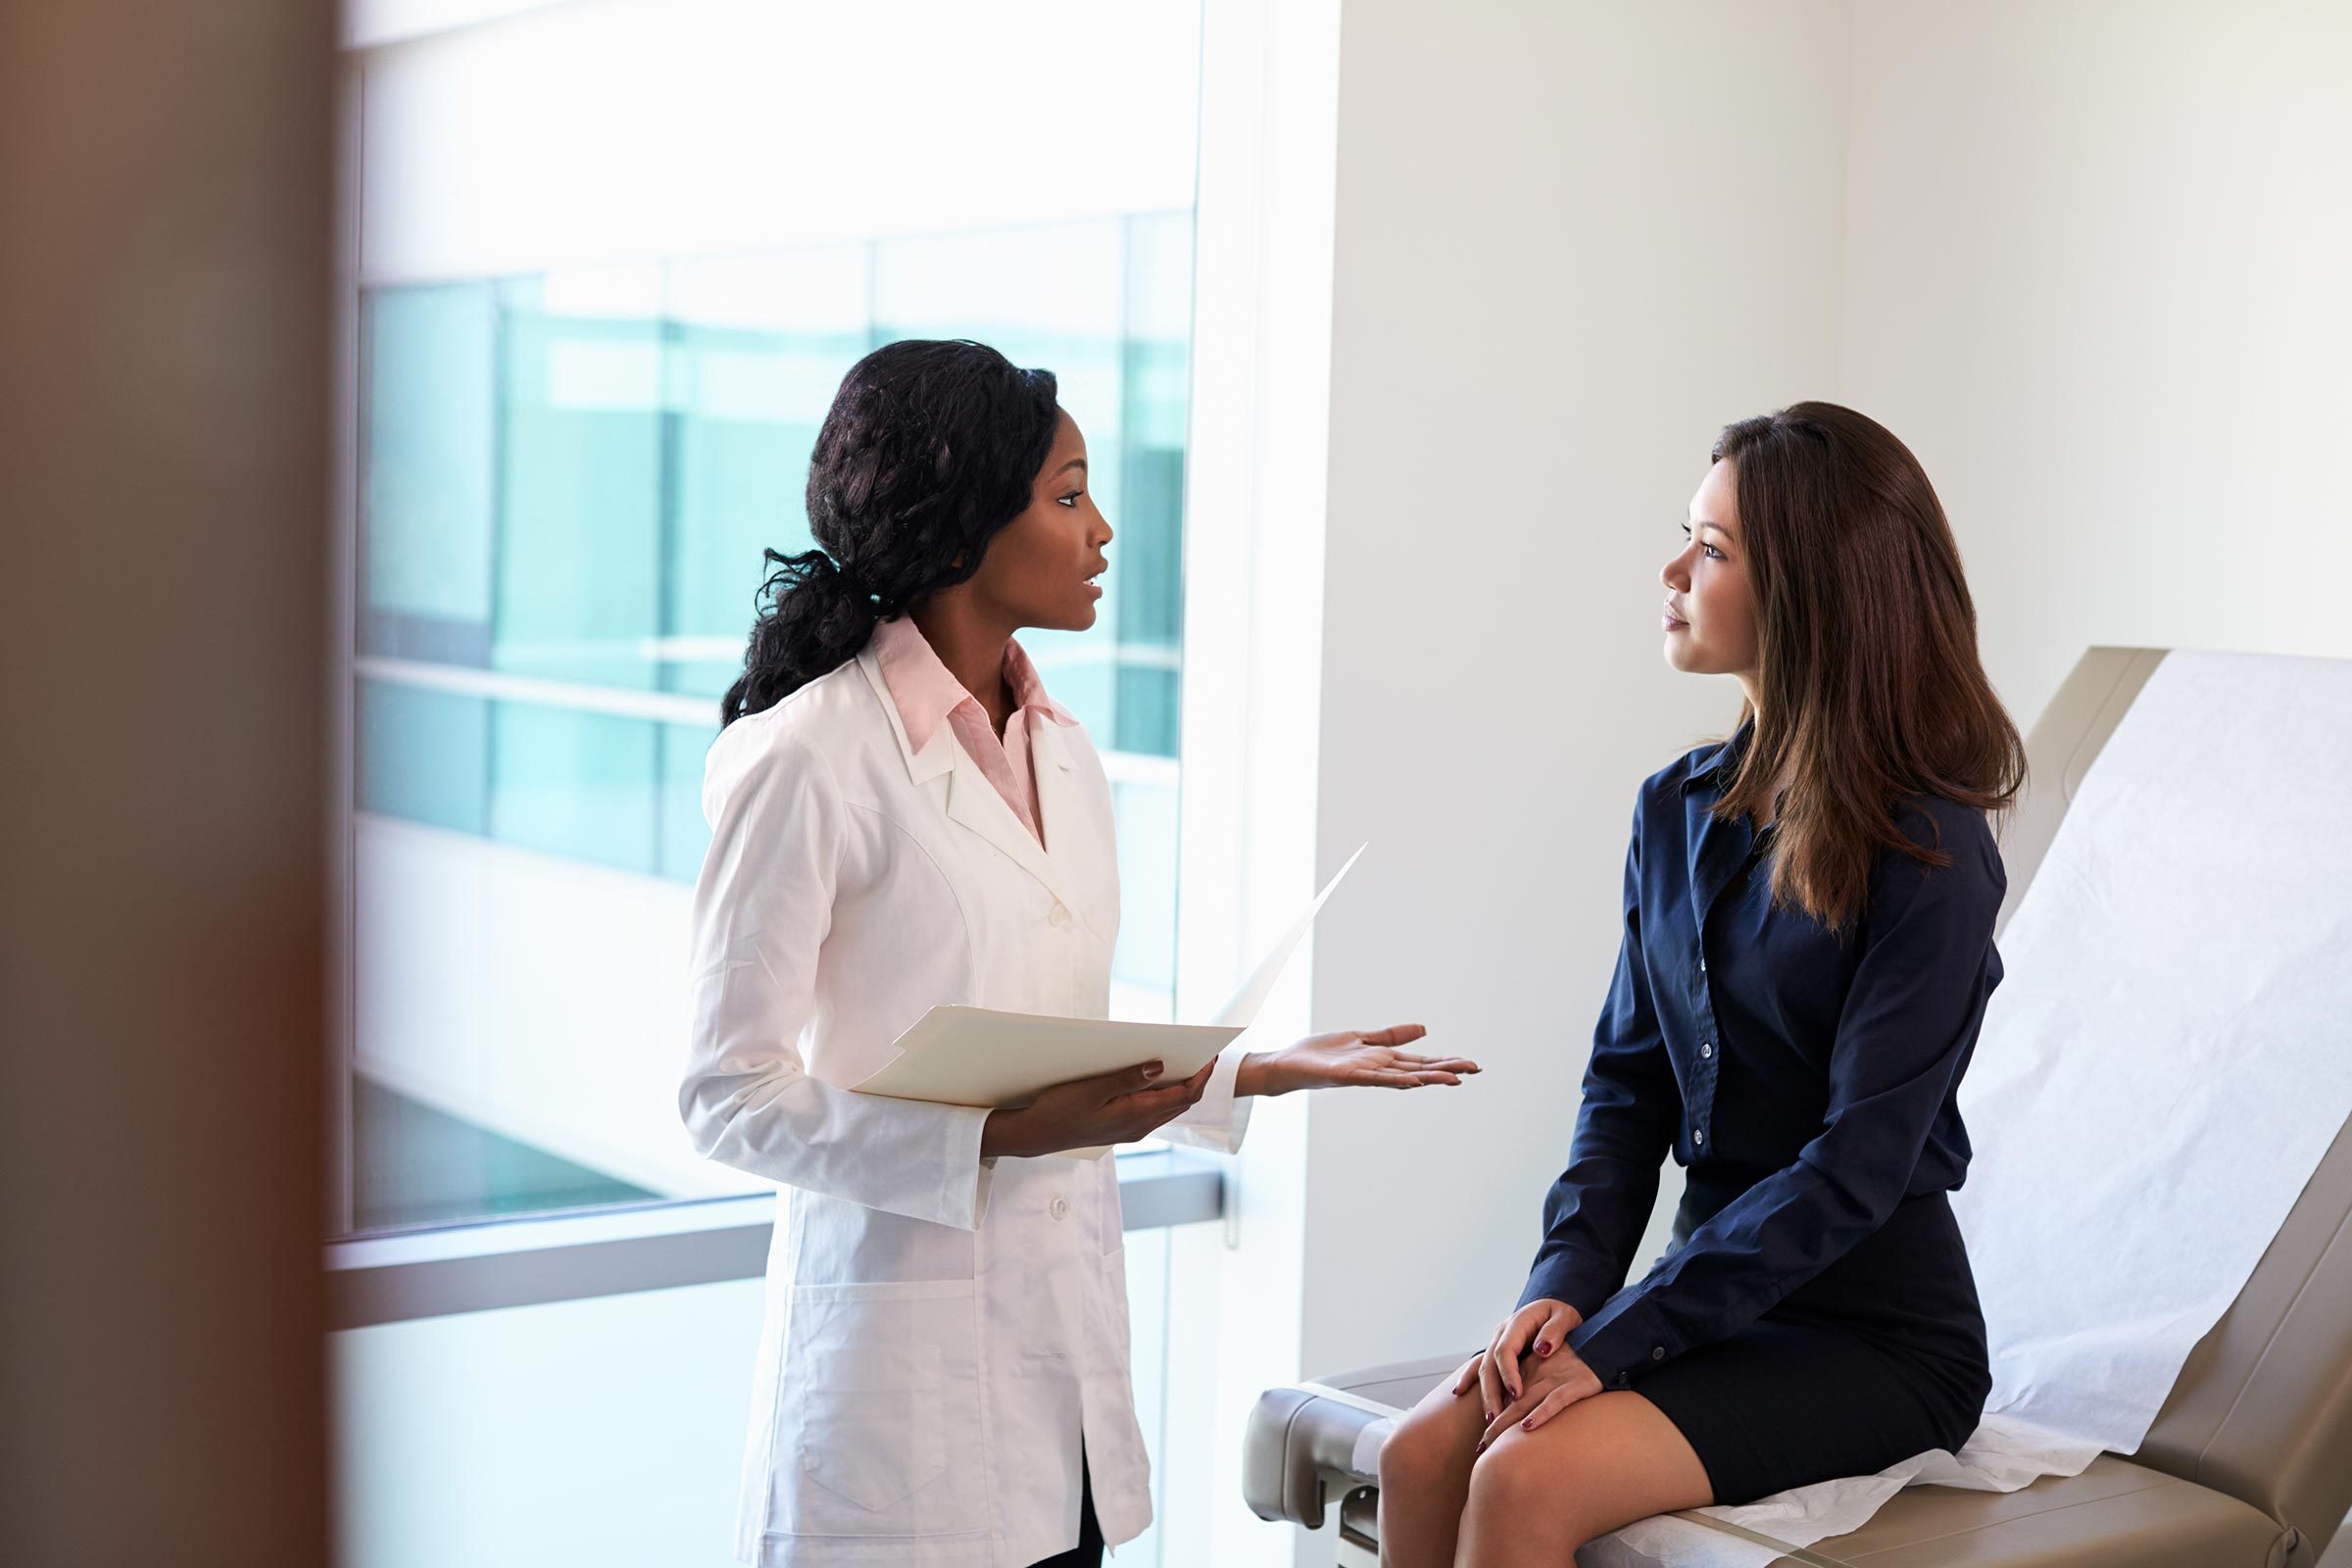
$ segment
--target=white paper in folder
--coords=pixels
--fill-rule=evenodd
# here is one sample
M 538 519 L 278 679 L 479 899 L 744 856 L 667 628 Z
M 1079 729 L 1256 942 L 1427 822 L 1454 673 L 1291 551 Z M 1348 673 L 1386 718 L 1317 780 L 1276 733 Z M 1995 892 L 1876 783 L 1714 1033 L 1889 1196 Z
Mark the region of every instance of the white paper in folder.
M 895 1042 L 901 1054 L 854 1088 L 860 1093 L 972 1106 L 1023 1106 L 1048 1087 L 1157 1059 L 1165 1064 L 1164 1082 L 1184 1078 L 1199 1070 L 1252 1023 L 1319 910 L 1364 851 L 1361 846 L 1340 868 L 1209 1024 L 1191 1025 L 1063 1017 L 956 1005 L 934 1006 Z M 1105 1149 L 1063 1151 L 1070 1157 L 1100 1158 Z

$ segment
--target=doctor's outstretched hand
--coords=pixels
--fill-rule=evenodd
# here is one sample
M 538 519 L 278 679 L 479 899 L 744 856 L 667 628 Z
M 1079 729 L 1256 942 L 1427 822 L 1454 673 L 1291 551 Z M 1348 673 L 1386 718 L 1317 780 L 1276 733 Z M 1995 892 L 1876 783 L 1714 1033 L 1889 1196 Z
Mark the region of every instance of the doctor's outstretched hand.
M 1428 1031 L 1421 1024 L 1401 1024 L 1371 1032 L 1342 1031 L 1306 1037 L 1280 1051 L 1249 1054 L 1238 1068 L 1235 1080 L 1236 1095 L 1275 1096 L 1298 1090 L 1366 1086 L 1407 1089 L 1433 1085 L 1458 1085 L 1463 1075 L 1479 1073 L 1479 1065 L 1466 1057 L 1418 1055 L 1396 1049 L 1422 1039 Z

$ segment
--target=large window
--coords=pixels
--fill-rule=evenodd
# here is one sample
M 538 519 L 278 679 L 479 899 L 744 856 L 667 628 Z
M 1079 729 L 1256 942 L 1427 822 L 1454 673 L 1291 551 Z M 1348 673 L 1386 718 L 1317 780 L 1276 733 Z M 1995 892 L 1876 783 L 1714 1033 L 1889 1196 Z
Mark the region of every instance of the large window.
M 770 549 L 808 547 L 802 496 L 813 436 L 845 370 L 869 348 L 903 337 L 971 336 L 1057 375 L 1116 539 L 1098 625 L 1084 635 L 1024 634 L 1053 693 L 1086 722 L 1112 780 L 1124 908 L 1111 1004 L 1122 1016 L 1167 1018 L 1173 1005 L 1200 7 L 1197 0 L 767 6 L 751 0 L 366 0 L 345 9 L 349 932 L 341 1238 L 330 1250 L 344 1554 L 372 1568 L 438 1568 L 550 1559 L 621 1568 L 724 1562 L 756 1353 L 769 1186 L 692 1152 L 675 1107 L 686 1039 L 689 895 L 708 841 L 699 793 L 721 693 L 739 671 Z M 1220 1175 L 1203 1156 L 1168 1151 L 1121 1156 L 1139 1414 L 1153 1456 L 1183 1426 L 1168 1307 L 1179 1224 L 1220 1213 Z M 1119 1558 L 1157 1561 L 1156 1530 Z
M 1022 363 L 1052 368 L 1096 459 L 1095 489 L 1117 533 L 1101 619 L 1090 632 L 1026 635 L 1050 687 L 1099 737 L 1120 816 L 1124 923 L 1114 966 L 1116 1008 L 1126 1016 L 1167 1017 L 1172 979 L 1190 215 L 1166 212 L 651 265 L 366 289 L 361 302 L 362 437 L 354 769 L 359 943 L 352 1137 L 355 1229 L 728 1189 L 729 1173 L 692 1161 L 665 1107 L 686 1010 L 676 989 L 683 902 L 708 843 L 699 791 L 720 693 L 739 671 L 768 548 L 809 547 L 802 497 L 813 436 L 843 372 L 869 348 L 903 336 L 977 335 Z

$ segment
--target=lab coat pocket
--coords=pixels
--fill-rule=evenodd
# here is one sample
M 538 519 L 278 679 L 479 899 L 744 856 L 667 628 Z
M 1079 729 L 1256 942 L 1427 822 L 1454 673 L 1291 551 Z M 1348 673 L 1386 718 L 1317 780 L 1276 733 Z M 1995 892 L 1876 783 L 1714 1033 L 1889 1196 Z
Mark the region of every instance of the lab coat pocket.
M 803 1463 L 811 1481 L 874 1514 L 892 1509 L 939 1477 L 946 1467 L 935 1356 L 916 1358 L 932 1362 L 928 1378 L 915 1388 L 859 1390 L 816 1389 L 808 1394 Z
M 985 1499 L 981 1496 L 976 1298 L 972 1282 L 967 1280 L 808 1286 L 793 1291 L 791 1345 L 784 1373 L 781 1447 L 797 1457 L 778 1522 L 788 1534 L 900 1536 L 952 1534 L 986 1529 Z

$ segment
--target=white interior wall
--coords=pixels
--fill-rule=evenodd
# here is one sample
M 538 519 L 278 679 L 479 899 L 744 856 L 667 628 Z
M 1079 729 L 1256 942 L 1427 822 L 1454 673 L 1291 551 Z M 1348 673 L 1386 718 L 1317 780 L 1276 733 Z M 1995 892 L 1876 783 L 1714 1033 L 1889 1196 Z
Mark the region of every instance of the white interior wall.
M 2084 646 L 2130 642 L 2352 656 L 2352 508 L 2340 479 L 2352 397 L 2352 8 L 2305 4 L 1706 7 L 1425 7 L 1357 0 L 1346 9 L 1342 74 L 1318 846 L 1326 867 L 1363 837 L 1376 848 L 1322 924 L 1313 990 L 1317 1025 L 1416 1016 L 1491 1070 L 1461 1092 L 1316 1099 L 1311 1106 L 1300 1337 L 1307 1374 L 1471 1346 L 1514 1299 L 1575 1112 L 1577 1080 L 1608 976 L 1627 816 L 1637 780 L 1736 711 L 1729 683 L 1674 676 L 1658 658 L 1655 575 L 1720 422 L 1809 396 L 1867 411 L 1912 444 L 1943 497 L 1971 571 L 1987 667 L 2021 726 L 2030 725 Z
M 1444 1352 L 1479 1341 L 1514 1302 L 1540 1232 L 1541 1196 L 1564 1160 L 1584 1059 L 1614 957 L 1627 827 L 1640 779 L 1737 715 L 1736 684 L 1675 675 L 1660 661 L 1659 578 L 1721 423 L 1831 386 L 1836 374 L 1842 233 L 1846 6 L 1450 6 L 1349 4 L 1342 47 L 1319 838 L 1327 865 L 1367 838 L 1373 849 L 1321 924 L 1314 986 L 1318 1025 L 1423 1020 L 1434 1046 L 1478 1057 L 1487 1071 L 1461 1089 L 1317 1096 L 1311 1106 L 1303 1341 L 1308 1373 Z
M 1870 5 L 1857 11 L 1842 368 L 1845 396 L 1912 444 L 1946 503 L 1966 554 L 1989 672 L 2021 722 L 2037 714 L 2082 647 L 2106 642 L 2352 656 L 2352 501 L 2343 461 L 2352 436 L 2352 8 L 2337 4 Z

